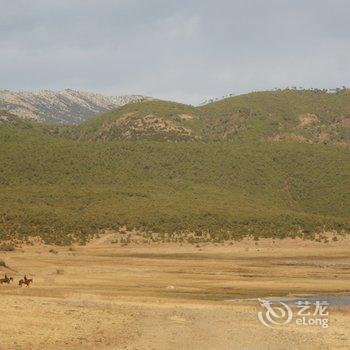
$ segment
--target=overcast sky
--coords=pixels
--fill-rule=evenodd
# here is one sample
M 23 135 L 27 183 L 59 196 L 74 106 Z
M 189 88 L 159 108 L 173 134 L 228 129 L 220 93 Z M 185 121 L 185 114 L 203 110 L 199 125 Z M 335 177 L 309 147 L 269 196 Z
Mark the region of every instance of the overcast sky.
M 350 84 L 350 0 L 123 0 L 0 0 L 0 88 L 19 90 L 59 89 L 70 88 L 96 91 L 111 95 L 130 94 L 140 94 L 191 103 L 198 103 L 205 99 L 231 93 L 237 94 L 248 91 L 290 86 L 316 87 L 329 88 Z

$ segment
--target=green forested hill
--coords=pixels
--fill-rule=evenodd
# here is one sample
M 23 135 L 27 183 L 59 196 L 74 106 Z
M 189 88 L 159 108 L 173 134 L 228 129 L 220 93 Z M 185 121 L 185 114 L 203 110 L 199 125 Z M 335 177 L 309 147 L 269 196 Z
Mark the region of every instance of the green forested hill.
M 173 102 L 161 101 L 149 101 L 131 104 L 92 118 L 71 131 L 70 136 L 77 139 L 92 140 L 149 140 L 176 141 L 191 140 L 207 142 L 212 141 L 231 141 L 236 140 L 245 141 L 264 140 L 279 141 L 284 140 L 302 143 L 317 143 L 345 145 L 350 143 L 350 92 L 346 90 L 335 93 L 330 93 L 318 90 L 284 90 L 258 92 L 232 97 L 197 108 Z
M 350 152 L 346 144 L 347 95 L 328 94 L 325 98 L 336 99 L 329 103 L 328 118 L 322 102 L 312 104 L 313 96 L 306 97 L 305 109 L 278 102 L 282 106 L 273 113 L 271 103 L 263 104 L 265 92 L 225 100 L 198 108 L 174 103 L 156 101 L 126 106 L 93 119 L 77 127 L 54 127 L 12 118 L 4 118 L 0 125 L 0 237 L 5 239 L 39 234 L 48 241 L 62 243 L 70 241 L 73 235 L 83 240 L 101 229 L 116 228 L 124 225 L 162 233 L 189 232 L 210 233 L 212 239 L 237 238 L 247 234 L 283 237 L 289 235 L 303 234 L 310 237 L 316 232 L 327 230 L 350 231 Z M 299 119 L 300 114 L 316 114 L 319 121 L 328 125 L 331 118 L 343 121 L 341 125 L 345 136 L 332 127 L 334 138 L 329 142 L 319 142 L 312 131 L 308 141 L 288 137 L 276 139 L 273 133 L 280 128 L 269 123 L 280 116 L 281 127 L 290 132 L 293 121 L 309 124 Z M 238 113 L 247 116 L 232 134 L 226 133 L 222 120 Z M 235 125 L 241 119 L 234 116 L 228 125 Z M 342 100 L 346 101 L 337 108 L 331 103 Z M 278 92 L 295 97 L 298 92 Z M 146 129 L 139 122 L 140 118 L 147 125 Z M 290 124 L 284 124 L 283 119 L 290 120 Z M 125 118 L 122 124 L 117 121 L 121 118 Z M 271 99 L 274 92 L 266 95 Z
M 173 141 L 198 140 L 201 138 L 201 133 L 206 121 L 201 116 L 195 107 L 178 103 L 158 100 L 130 104 L 95 117 L 73 129 L 72 135 L 77 138 L 88 140 L 118 140 L 122 139 L 135 140 L 142 139 L 146 140 Z
M 224 99 L 220 101 L 208 104 L 199 108 L 199 112 L 208 118 L 212 135 L 217 139 L 223 139 L 228 140 L 234 138 L 244 140 L 260 139 L 277 141 L 284 140 L 307 143 L 350 144 L 350 90 L 341 90 L 335 94 L 320 90 L 280 90 L 278 91 L 268 91 L 256 92 Z
M 0 177 L 0 226 L 1 236 L 39 234 L 51 240 L 64 241 L 69 233 L 83 235 L 94 233 L 99 229 L 114 228 L 124 225 L 162 232 L 186 231 L 210 231 L 215 237 L 222 237 L 224 232 L 238 236 L 247 234 L 284 236 L 302 231 L 309 233 L 325 229 L 349 230 L 350 206 L 350 156 L 347 149 L 331 146 L 290 143 L 223 144 L 183 142 L 171 143 L 146 141 L 92 142 L 82 142 L 60 139 L 23 129 L 15 131 L 1 128 Z

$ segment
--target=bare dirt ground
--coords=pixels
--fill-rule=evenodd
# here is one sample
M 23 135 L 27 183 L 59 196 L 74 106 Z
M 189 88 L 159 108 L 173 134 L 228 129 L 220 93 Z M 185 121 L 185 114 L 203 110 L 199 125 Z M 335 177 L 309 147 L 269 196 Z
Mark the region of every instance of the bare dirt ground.
M 114 237 L 107 235 L 93 241 L 86 246 L 66 247 L 53 247 L 42 245 L 24 246 L 13 252 L 2 252 L 0 256 L 13 271 L 1 267 L 1 272 L 14 276 L 14 284 L 0 286 L 0 349 L 101 349 L 158 350 L 309 349 L 350 349 L 350 307 L 330 307 L 330 327 L 326 329 L 316 326 L 298 326 L 294 323 L 270 329 L 264 326 L 257 320 L 257 313 L 261 308 L 255 298 L 268 296 L 321 295 L 350 295 L 350 238 L 326 244 L 300 240 L 262 241 L 257 242 L 246 240 L 238 243 L 217 245 L 209 244 L 194 245 L 158 244 L 149 245 L 143 244 L 123 246 L 111 243 Z M 25 273 L 34 279 L 34 284 L 28 288 L 18 286 L 18 281 Z

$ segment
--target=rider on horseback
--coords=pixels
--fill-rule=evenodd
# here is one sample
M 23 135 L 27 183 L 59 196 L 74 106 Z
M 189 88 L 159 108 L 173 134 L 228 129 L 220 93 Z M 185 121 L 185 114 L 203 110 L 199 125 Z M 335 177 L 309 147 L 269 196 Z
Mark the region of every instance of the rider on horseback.
M 33 283 L 33 279 L 31 278 L 32 279 L 28 279 L 26 275 L 25 275 L 23 279 L 19 280 L 19 284 L 22 288 L 22 286 L 24 283 L 28 288 L 30 284 Z
M 4 276 L 4 278 L 0 278 L 0 283 L 1 285 L 5 283 L 8 284 L 12 281 L 13 281 L 13 278 L 12 277 L 8 277 L 6 273 Z

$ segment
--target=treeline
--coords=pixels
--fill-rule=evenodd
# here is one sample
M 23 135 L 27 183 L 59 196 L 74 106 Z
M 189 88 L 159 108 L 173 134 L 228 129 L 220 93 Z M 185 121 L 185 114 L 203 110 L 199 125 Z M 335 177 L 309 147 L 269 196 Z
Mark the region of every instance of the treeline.
M 137 228 L 148 234 L 154 232 L 167 236 L 188 234 L 205 235 L 214 241 L 226 239 L 239 239 L 245 235 L 282 237 L 299 235 L 313 238 L 315 233 L 330 230 L 341 232 L 350 232 L 350 156 L 347 149 L 330 146 L 282 142 L 278 143 L 242 142 L 221 143 L 181 142 L 175 143 L 144 141 L 93 142 L 68 140 L 50 136 L 28 128 L 12 128 L 0 127 L 0 239 L 21 240 L 36 234 L 49 243 L 68 244 L 75 240 L 84 242 L 90 237 L 104 229 Z

